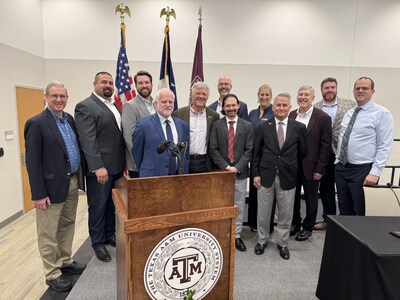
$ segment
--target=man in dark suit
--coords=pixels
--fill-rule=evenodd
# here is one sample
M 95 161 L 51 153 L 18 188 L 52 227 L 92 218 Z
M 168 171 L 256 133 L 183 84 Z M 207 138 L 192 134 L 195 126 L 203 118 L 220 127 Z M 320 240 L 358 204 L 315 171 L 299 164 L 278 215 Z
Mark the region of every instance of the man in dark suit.
M 273 105 L 274 118 L 260 124 L 255 137 L 253 160 L 253 173 L 254 177 L 253 182 L 258 191 L 258 242 L 255 248 L 255 254 L 260 255 L 264 253 L 270 234 L 270 221 L 273 202 L 276 195 L 278 211 L 278 223 L 276 228 L 277 236 L 277 247 L 282 258 L 286 260 L 290 258 L 288 247 L 288 243 L 292 218 L 296 183 L 297 179 L 298 161 L 304 158 L 307 153 L 307 134 L 305 125 L 292 119 L 287 119 L 291 108 L 290 101 L 290 95 L 286 93 L 276 95 Z
M 138 120 L 155 113 L 153 98 L 151 97 L 152 87 L 152 77 L 149 72 L 141 70 L 134 77 L 135 86 L 138 94 L 135 98 L 125 104 L 122 113 L 122 129 L 125 142 L 125 148 L 126 166 L 129 172 L 129 176 L 136 179 L 139 175 L 137 167 L 134 162 L 131 151 L 133 146 L 132 143 L 132 136 Z
M 121 114 L 113 99 L 114 85 L 112 76 L 106 72 L 100 72 L 96 74 L 94 81 L 94 92 L 86 99 L 78 103 L 75 108 L 75 118 L 76 126 L 79 138 L 86 161 L 87 167 L 86 177 L 87 183 L 87 191 L 89 218 L 89 234 L 91 238 L 92 246 L 98 259 L 104 262 L 109 262 L 112 258 L 105 246 L 107 244 L 116 247 L 115 234 L 115 208 L 112 200 L 111 191 L 114 186 L 115 181 L 121 177 L 124 167 L 125 160 L 124 155 L 124 143 L 121 128 Z
M 299 88 L 297 96 L 298 109 L 293 111 L 289 114 L 289 118 L 302 123 L 307 127 L 307 137 L 308 151 L 306 156 L 301 162 L 299 166 L 298 179 L 297 183 L 292 224 L 290 235 L 294 235 L 298 232 L 296 239 L 298 241 L 305 241 L 311 236 L 313 228 L 315 224 L 318 208 L 318 194 L 319 182 L 324 175 L 331 151 L 332 135 L 331 119 L 326 113 L 312 105 L 315 95 L 314 89 L 310 86 L 303 86 Z M 302 219 L 300 210 L 301 206 L 301 188 L 303 187 L 306 206 L 306 215 L 303 221 L 303 227 L 300 232 Z
M 239 99 L 233 94 L 228 94 L 222 99 L 223 113 L 226 117 L 215 122 L 211 128 L 209 149 L 211 158 L 220 169 L 224 169 L 232 171 L 236 173 L 235 186 L 235 203 L 239 209 L 239 213 L 236 219 L 236 231 L 235 246 L 238 251 L 245 251 L 246 247 L 240 236 L 242 229 L 246 192 L 246 185 L 249 172 L 248 166 L 251 158 L 253 147 L 253 129 L 251 123 L 238 117 L 238 111 L 240 108 Z
M 335 161 L 338 141 L 342 119 L 347 111 L 356 106 L 356 102 L 353 100 L 337 97 L 337 80 L 331 77 L 327 77 L 321 83 L 321 92 L 323 99 L 315 104 L 314 106 L 324 111 L 330 116 L 332 123 L 332 148 L 328 164 L 325 171 L 325 174 L 320 181 L 320 186 L 319 188 L 321 200 L 323 207 L 323 221 L 314 226 L 314 230 L 325 230 L 327 226 L 326 217 L 328 215 L 336 215 L 336 202 L 335 179 Z
M 68 100 L 68 93 L 63 84 L 57 81 L 52 81 L 47 86 L 45 96 L 47 107 L 43 112 L 33 117 L 26 122 L 24 132 L 26 152 L 26 163 L 31 189 L 32 197 L 36 211 L 38 246 L 42 261 L 47 284 L 58 292 L 66 292 L 72 290 L 72 281 L 62 277 L 62 273 L 81 274 L 86 266 L 72 260 L 72 248 L 78 199 L 78 175 L 81 161 L 80 150 L 73 118 L 70 114 L 63 112 Z
M 204 173 L 212 170 L 212 163 L 207 150 L 209 143 L 210 129 L 213 122 L 220 119 L 218 113 L 211 109 L 206 107 L 209 94 L 209 87 L 203 82 L 197 82 L 191 87 L 192 101 L 191 106 L 187 106 L 179 109 L 172 114 L 190 124 L 190 160 L 189 173 Z
M 229 94 L 230 94 L 232 87 L 231 79 L 227 76 L 221 76 L 218 80 L 217 88 L 220 95 L 218 100 L 209 105 L 209 108 L 219 113 L 221 119 L 225 116 L 222 113 L 223 108 L 222 105 L 222 101 L 225 96 Z M 238 114 L 239 117 L 249 121 L 248 111 L 247 106 L 247 104 L 241 101 L 239 101 L 240 107 Z
M 140 119 L 137 124 L 132 140 L 133 147 L 132 150 L 132 155 L 139 171 L 139 177 L 145 177 L 175 175 L 178 173 L 178 168 L 179 160 L 172 155 L 172 147 L 181 143 L 189 143 L 189 125 L 185 122 L 177 118 L 172 117 L 175 97 L 172 91 L 167 88 L 162 88 L 156 93 L 155 100 L 156 113 L 150 116 Z M 189 166 L 189 151 L 188 146 L 183 155 L 183 172 L 188 174 Z M 157 153 L 159 146 L 166 140 L 172 142 L 166 147 L 162 153 Z

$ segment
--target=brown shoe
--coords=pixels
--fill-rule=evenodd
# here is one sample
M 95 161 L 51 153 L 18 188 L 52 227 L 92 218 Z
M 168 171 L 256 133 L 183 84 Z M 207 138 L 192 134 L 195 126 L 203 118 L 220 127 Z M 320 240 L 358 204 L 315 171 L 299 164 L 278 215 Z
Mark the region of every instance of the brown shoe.
M 327 223 L 323 221 L 324 222 L 317 223 L 314 227 L 313 229 L 319 231 L 321 231 L 326 230 L 327 226 Z

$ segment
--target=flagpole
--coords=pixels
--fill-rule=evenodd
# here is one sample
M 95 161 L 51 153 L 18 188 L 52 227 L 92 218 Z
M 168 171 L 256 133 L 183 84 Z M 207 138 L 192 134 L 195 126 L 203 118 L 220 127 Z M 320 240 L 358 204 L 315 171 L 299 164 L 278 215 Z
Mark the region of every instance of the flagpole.
M 136 92 L 132 87 L 133 81 L 130 75 L 130 71 L 128 59 L 126 52 L 126 41 L 125 32 L 126 26 L 124 22 L 125 14 L 131 17 L 130 8 L 121 3 L 115 9 L 115 14 L 120 13 L 121 22 L 120 26 L 121 30 L 120 35 L 121 40 L 120 44 L 120 48 L 117 61 L 116 75 L 115 80 L 116 93 L 114 95 L 115 104 L 122 110 L 125 103 L 131 100 L 136 96 Z
M 177 100 L 177 96 L 175 82 L 172 65 L 171 56 L 170 42 L 169 33 L 169 22 L 172 15 L 176 20 L 176 14 L 173 8 L 167 7 L 162 9 L 160 13 L 160 18 L 166 15 L 166 25 L 164 29 L 164 42 L 162 54 L 161 59 L 161 67 L 160 74 L 159 89 L 162 88 L 167 87 L 175 94 L 174 111 L 178 108 Z
M 167 77 L 167 66 L 168 62 L 169 42 L 169 26 L 170 16 L 174 17 L 176 20 L 176 14 L 174 9 L 167 6 L 168 7 L 162 9 L 160 13 L 160 18 L 161 18 L 166 15 L 166 25 L 164 29 L 165 52 L 164 62 L 163 87 L 167 87 L 167 81 L 166 83 Z

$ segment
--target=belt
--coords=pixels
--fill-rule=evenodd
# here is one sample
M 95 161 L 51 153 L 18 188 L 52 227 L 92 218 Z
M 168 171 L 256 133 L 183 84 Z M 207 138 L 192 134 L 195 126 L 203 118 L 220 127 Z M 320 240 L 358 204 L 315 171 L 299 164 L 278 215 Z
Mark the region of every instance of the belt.
M 200 155 L 202 154 L 192 154 L 191 156 L 190 154 L 190 159 L 195 160 L 202 160 L 206 158 L 206 154 Z
M 361 167 L 372 166 L 372 163 L 359 164 L 355 164 L 347 163 L 344 166 L 344 167 L 349 168 L 354 168 Z
M 76 175 L 77 175 L 77 173 L 73 173 L 71 174 L 67 174 L 71 177 L 72 177 Z

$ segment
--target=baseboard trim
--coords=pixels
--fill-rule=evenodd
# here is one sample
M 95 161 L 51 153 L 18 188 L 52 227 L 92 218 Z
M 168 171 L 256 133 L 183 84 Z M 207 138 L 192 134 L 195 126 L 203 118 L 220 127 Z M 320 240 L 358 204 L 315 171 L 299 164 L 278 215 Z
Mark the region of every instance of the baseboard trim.
M 19 217 L 23 215 L 23 210 L 20 210 L 20 211 L 11 216 L 4 220 L 5 221 L 0 222 L 0 229 L 4 227 Z

